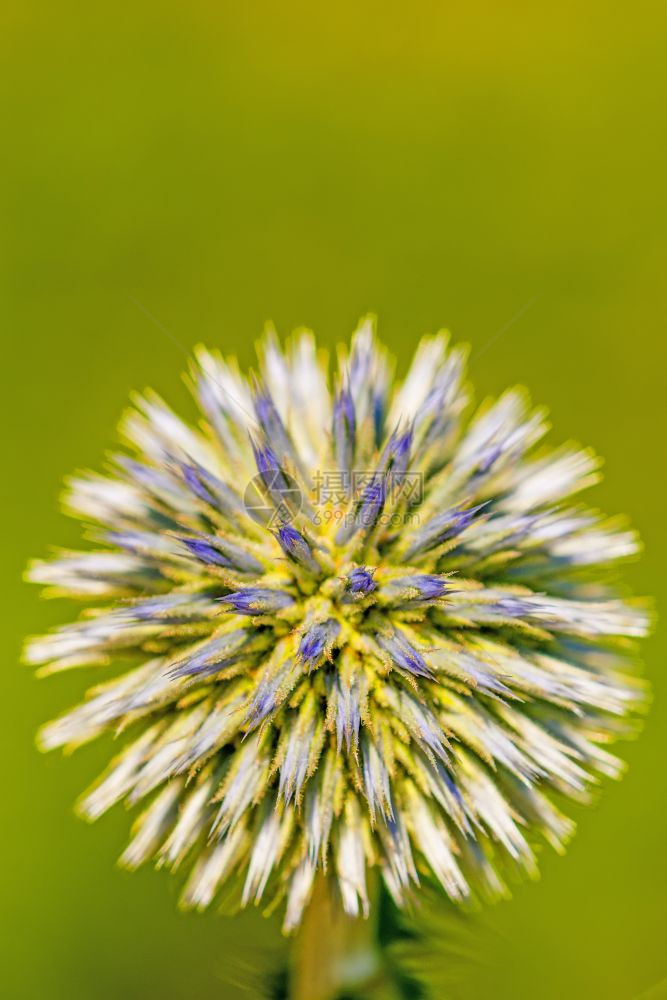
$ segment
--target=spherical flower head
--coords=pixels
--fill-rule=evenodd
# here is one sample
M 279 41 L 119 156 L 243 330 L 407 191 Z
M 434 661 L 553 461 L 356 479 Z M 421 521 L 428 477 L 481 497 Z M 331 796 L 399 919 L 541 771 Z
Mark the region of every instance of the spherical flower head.
M 122 862 L 132 868 L 151 858 L 172 868 L 187 867 L 184 905 L 204 909 L 224 887 L 241 902 L 284 900 L 285 929 L 296 928 L 321 870 L 349 915 L 368 913 L 368 871 L 375 869 L 400 907 L 425 879 L 437 880 L 453 900 L 502 894 L 511 869 L 533 871 L 540 839 L 560 849 L 573 830 L 556 801 L 583 800 L 602 775 L 617 775 L 622 767 L 606 745 L 631 731 L 644 691 L 633 673 L 633 641 L 647 632 L 647 611 L 613 591 L 612 566 L 637 552 L 636 534 L 571 499 L 598 479 L 598 460 L 576 446 L 535 451 L 546 430 L 545 417 L 517 388 L 473 411 L 464 377 L 467 355 L 443 334 L 422 341 L 404 381 L 394 382 L 391 361 L 366 320 L 341 355 L 333 380 L 309 333 L 299 334 L 284 352 L 271 334 L 260 344 L 260 377 L 248 382 L 234 362 L 200 348 L 189 379 L 203 416 L 199 428 L 188 426 L 155 394 L 141 398 L 120 426 L 126 448 L 106 475 L 84 474 L 69 480 L 65 506 L 89 525 L 96 547 L 32 564 L 30 578 L 87 605 L 81 620 L 28 643 L 26 659 L 48 673 L 85 665 L 100 670 L 100 680 L 83 703 L 41 730 L 41 746 L 72 748 L 107 732 L 120 734 L 123 749 L 79 804 L 84 817 L 95 818 L 119 801 L 142 806 Z

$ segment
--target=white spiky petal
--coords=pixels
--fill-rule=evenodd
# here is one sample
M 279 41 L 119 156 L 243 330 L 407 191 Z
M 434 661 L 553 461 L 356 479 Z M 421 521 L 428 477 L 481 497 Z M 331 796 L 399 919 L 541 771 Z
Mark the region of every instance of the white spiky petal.
M 369 913 L 368 869 L 376 868 L 399 906 L 431 875 L 454 900 L 505 893 L 505 873 L 513 867 L 533 872 L 540 837 L 561 850 L 573 826 L 552 802 L 551 793 L 584 801 L 601 775 L 617 776 L 622 766 L 605 745 L 629 733 L 644 691 L 633 675 L 633 641 L 647 632 L 646 609 L 614 592 L 609 566 L 637 553 L 637 536 L 625 526 L 569 500 L 599 478 L 599 463 L 591 451 L 568 445 L 555 451 L 536 450 L 547 429 L 543 410 L 532 410 L 524 391 L 515 389 L 470 414 L 464 348 L 450 348 L 447 335 L 424 338 L 403 382 L 393 382 L 393 363 L 366 319 L 340 357 L 334 380 L 310 333 L 299 333 L 284 352 L 271 331 L 259 346 L 259 381 L 250 382 L 233 361 L 199 347 L 189 379 L 204 419 L 190 428 L 153 392 L 138 398 L 120 426 L 126 447 L 107 475 L 83 474 L 69 480 L 65 509 L 87 522 L 96 548 L 33 563 L 29 577 L 55 593 L 91 603 L 78 622 L 29 641 L 25 658 L 46 674 L 74 667 L 127 668 L 101 680 L 82 704 L 42 729 L 43 748 L 75 747 L 107 731 L 121 734 L 125 746 L 79 807 L 92 820 L 121 800 L 142 805 L 121 863 L 132 868 L 151 858 L 172 868 L 190 863 L 184 905 L 204 909 L 227 884 L 241 904 L 285 897 L 285 930 L 298 926 L 318 872 L 325 871 L 349 915 Z M 357 471 L 417 475 L 423 494 L 417 506 L 387 493 L 317 498 L 312 481 L 323 473 Z M 260 474 L 270 503 L 281 506 L 269 473 L 298 482 L 304 504 L 268 527 L 247 514 L 243 488 Z

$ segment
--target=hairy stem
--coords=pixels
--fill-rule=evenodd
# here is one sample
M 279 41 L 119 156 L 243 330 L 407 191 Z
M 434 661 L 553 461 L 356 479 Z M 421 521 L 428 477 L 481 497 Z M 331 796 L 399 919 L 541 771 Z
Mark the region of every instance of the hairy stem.
M 376 886 L 372 886 L 370 915 L 368 919 L 348 917 L 343 911 L 339 901 L 331 890 L 326 877 L 320 874 L 316 881 L 312 896 L 293 946 L 290 981 L 290 1000 L 336 1000 L 342 993 L 355 992 L 372 993 L 384 978 L 377 932 Z

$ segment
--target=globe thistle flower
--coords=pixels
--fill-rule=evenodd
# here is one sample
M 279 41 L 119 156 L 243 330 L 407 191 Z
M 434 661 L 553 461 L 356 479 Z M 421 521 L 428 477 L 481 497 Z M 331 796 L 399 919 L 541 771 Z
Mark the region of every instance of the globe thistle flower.
M 102 675 L 83 703 L 41 729 L 40 746 L 73 748 L 109 731 L 118 735 L 122 750 L 80 803 L 81 815 L 93 820 L 119 801 L 142 807 L 121 862 L 131 869 L 152 858 L 160 865 L 188 868 L 183 904 L 205 909 L 227 886 L 241 901 L 282 903 L 286 931 L 297 928 L 321 871 L 349 916 L 369 913 L 368 873 L 376 871 L 399 907 L 409 902 L 422 881 L 436 880 L 453 900 L 502 895 L 513 870 L 534 872 L 540 840 L 561 851 L 574 826 L 560 809 L 565 800 L 585 801 L 602 776 L 618 776 L 622 765 L 606 746 L 629 733 L 644 690 L 633 674 L 633 641 L 647 632 L 647 611 L 614 592 L 612 566 L 638 551 L 635 533 L 573 499 L 599 479 L 599 462 L 590 450 L 571 445 L 554 450 L 536 450 L 547 429 L 545 415 L 517 388 L 472 412 L 465 378 L 466 352 L 442 335 L 423 339 L 404 381 L 394 381 L 392 361 L 366 320 L 340 355 L 332 389 L 327 364 L 309 333 L 300 333 L 284 352 L 271 333 L 260 343 L 259 375 L 249 380 L 219 354 L 200 348 L 188 378 L 201 412 L 200 426 L 191 428 L 152 392 L 138 398 L 120 426 L 126 450 L 112 457 L 109 472 L 77 474 L 68 483 L 65 508 L 86 523 L 94 547 L 31 564 L 29 579 L 84 603 L 81 620 L 29 641 L 25 658 L 47 674 L 86 665 Z

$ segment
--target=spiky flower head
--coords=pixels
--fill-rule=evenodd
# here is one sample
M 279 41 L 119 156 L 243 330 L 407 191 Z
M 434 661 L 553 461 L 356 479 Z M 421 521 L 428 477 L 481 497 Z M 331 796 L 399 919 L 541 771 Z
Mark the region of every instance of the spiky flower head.
M 446 334 L 422 340 L 405 380 L 395 383 L 391 360 L 366 320 L 340 355 L 333 383 L 309 333 L 299 333 L 284 353 L 271 333 L 260 344 L 259 376 L 249 380 L 218 354 L 199 349 L 189 379 L 203 416 L 197 429 L 187 425 L 153 392 L 139 398 L 120 426 L 127 450 L 113 457 L 107 475 L 83 474 L 69 480 L 66 509 L 86 522 L 96 547 L 32 564 L 29 578 L 86 604 L 81 620 L 28 643 L 27 659 L 46 673 L 92 665 L 103 675 L 82 704 L 42 729 L 41 746 L 72 748 L 110 730 L 121 737 L 122 751 L 79 805 L 91 820 L 119 801 L 143 806 L 121 863 L 133 868 L 151 857 L 168 867 L 190 866 L 183 903 L 203 909 L 228 885 L 244 902 L 285 899 L 285 928 L 298 925 L 319 869 L 326 872 L 348 915 L 368 912 L 367 872 L 376 868 L 399 906 L 406 902 L 421 879 L 434 877 L 454 900 L 502 893 L 512 868 L 533 870 L 540 839 L 560 850 L 573 828 L 554 801 L 585 799 L 601 775 L 618 775 L 621 766 L 605 745 L 627 732 L 643 691 L 631 674 L 634 640 L 648 628 L 645 610 L 615 594 L 609 567 L 638 550 L 635 533 L 570 499 L 598 479 L 598 460 L 577 446 L 535 451 L 547 428 L 544 417 L 517 388 L 470 413 L 465 350 L 449 346 Z

